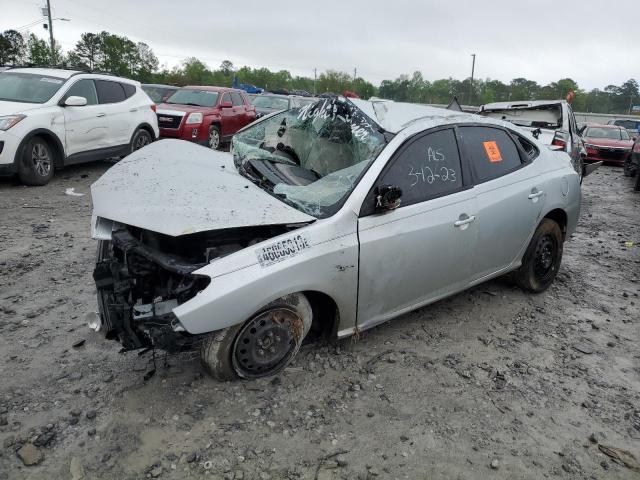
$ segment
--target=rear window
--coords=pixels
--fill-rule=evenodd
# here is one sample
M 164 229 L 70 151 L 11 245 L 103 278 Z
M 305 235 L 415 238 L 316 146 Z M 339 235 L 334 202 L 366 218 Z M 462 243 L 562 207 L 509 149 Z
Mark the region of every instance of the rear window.
M 126 99 L 125 91 L 122 84 L 118 82 L 102 80 L 95 80 L 95 84 L 98 97 L 99 104 L 106 104 L 122 102 Z
M 519 152 L 512 138 L 503 130 L 495 128 L 477 126 L 479 127 L 460 127 L 459 131 L 463 140 L 469 160 L 475 173 L 476 183 L 482 183 L 502 176 L 520 167 L 522 163 Z
M 244 102 L 240 94 L 235 92 L 231 92 L 232 104 L 235 106 L 240 106 L 244 105 Z

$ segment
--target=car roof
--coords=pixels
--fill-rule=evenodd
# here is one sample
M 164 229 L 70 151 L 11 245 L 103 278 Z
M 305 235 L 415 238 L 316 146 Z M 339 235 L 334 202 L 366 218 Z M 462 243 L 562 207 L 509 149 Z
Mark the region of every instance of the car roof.
M 587 127 L 593 127 L 609 129 L 614 129 L 625 130 L 625 128 L 621 126 L 617 125 L 609 124 L 602 124 L 592 123 L 587 125 Z
M 547 106 L 564 104 L 567 102 L 564 100 L 538 100 L 534 101 L 530 100 L 524 100 L 522 101 L 496 102 L 486 104 L 481 106 L 481 110 L 505 109 L 522 108 L 527 108 Z
M 188 85 L 181 88 L 187 89 L 202 90 L 214 92 L 230 92 L 247 93 L 242 90 L 227 87 L 209 86 Z
M 162 84 L 152 84 L 146 83 L 148 84 L 142 84 L 142 87 L 155 87 L 173 89 L 178 89 L 182 87 Z
M 391 133 L 397 133 L 412 123 L 419 120 L 430 120 L 431 122 L 440 124 L 463 121 L 472 121 L 486 123 L 495 123 L 503 125 L 503 122 L 488 121 L 476 115 L 419 104 L 406 103 L 387 100 L 365 100 L 350 98 L 347 100 L 351 102 L 385 130 Z
M 37 75 L 49 76 L 54 77 L 60 78 L 67 79 L 74 75 L 85 72 L 74 70 L 55 69 L 49 68 L 32 68 L 29 67 L 25 68 L 12 68 L 8 70 L 5 70 L 5 72 L 10 73 L 27 73 Z

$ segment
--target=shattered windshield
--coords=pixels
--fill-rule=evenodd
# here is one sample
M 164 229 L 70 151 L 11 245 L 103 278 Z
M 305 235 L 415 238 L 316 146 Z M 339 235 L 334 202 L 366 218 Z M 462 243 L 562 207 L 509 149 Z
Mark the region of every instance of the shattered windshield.
M 370 165 L 386 145 L 385 137 L 368 117 L 350 102 L 341 98 L 332 98 L 277 114 L 247 128 L 233 137 L 234 162 L 240 173 L 244 175 L 276 197 L 302 211 L 318 218 L 328 217 L 337 211 Z
M 528 107 L 516 107 L 500 109 L 487 109 L 480 112 L 480 115 L 507 121 L 519 126 L 550 129 L 560 129 L 563 125 L 562 104 L 549 104 L 540 106 Z

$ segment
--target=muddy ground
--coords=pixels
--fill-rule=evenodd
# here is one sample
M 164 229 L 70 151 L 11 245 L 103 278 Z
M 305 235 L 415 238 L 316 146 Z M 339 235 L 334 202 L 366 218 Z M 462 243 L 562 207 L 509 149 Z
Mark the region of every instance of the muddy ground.
M 640 458 L 640 196 L 618 168 L 604 167 L 585 181 L 583 212 L 578 230 L 567 245 L 558 281 L 543 295 L 529 295 L 503 281 L 493 281 L 364 333 L 359 340 L 321 341 L 304 346 L 294 363 L 277 377 L 255 382 L 218 383 L 204 375 L 197 359 L 188 356 L 157 359 L 157 373 L 146 381 L 144 375 L 153 368 L 151 355 L 119 354 L 119 346 L 84 327 L 84 314 L 96 309 L 92 278 L 95 244 L 89 237 L 90 202 L 89 187 L 110 165 L 105 162 L 65 169 L 46 187 L 28 188 L 0 179 L 0 479 L 137 479 L 141 478 L 268 479 L 335 479 L 396 478 L 439 479 L 640 478 L 631 458 L 615 461 L 598 447 L 608 446 L 627 450 Z M 69 187 L 82 196 L 64 194 Z

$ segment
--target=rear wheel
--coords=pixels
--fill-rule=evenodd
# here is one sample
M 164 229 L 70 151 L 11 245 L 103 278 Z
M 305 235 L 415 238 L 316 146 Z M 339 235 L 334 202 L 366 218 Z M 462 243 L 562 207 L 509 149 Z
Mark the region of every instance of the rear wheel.
M 131 141 L 131 152 L 138 150 L 151 143 L 152 143 L 153 139 L 150 133 L 146 130 L 140 127 L 134 134 Z
M 22 154 L 19 159 L 18 172 L 20 180 L 26 185 L 37 186 L 45 185 L 50 181 L 54 174 L 54 154 L 53 150 L 49 144 L 44 138 L 36 136 L 30 139 L 23 148 Z
M 252 379 L 273 375 L 286 367 L 298 351 L 312 323 L 312 308 L 304 294 L 291 294 L 273 302 L 257 313 L 245 323 L 215 332 L 205 339 L 201 349 L 201 362 L 210 375 L 219 380 Z
M 516 271 L 514 276 L 518 285 L 524 289 L 536 293 L 543 292 L 552 284 L 558 272 L 562 257 L 563 241 L 561 229 L 555 221 L 545 218 L 537 228 L 523 258 L 521 267 Z

